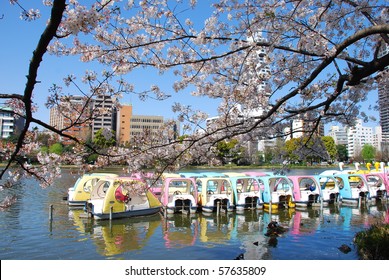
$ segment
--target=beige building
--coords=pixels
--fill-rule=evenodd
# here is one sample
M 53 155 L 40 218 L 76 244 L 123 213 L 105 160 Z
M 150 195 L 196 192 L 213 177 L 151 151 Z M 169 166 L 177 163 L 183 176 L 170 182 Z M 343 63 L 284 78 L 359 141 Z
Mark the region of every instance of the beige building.
M 135 115 L 131 117 L 130 134 L 130 138 L 133 138 L 142 135 L 145 131 L 149 131 L 152 135 L 160 135 L 161 133 L 161 127 L 163 126 L 164 122 L 163 117 L 161 116 L 151 116 L 139 115 Z

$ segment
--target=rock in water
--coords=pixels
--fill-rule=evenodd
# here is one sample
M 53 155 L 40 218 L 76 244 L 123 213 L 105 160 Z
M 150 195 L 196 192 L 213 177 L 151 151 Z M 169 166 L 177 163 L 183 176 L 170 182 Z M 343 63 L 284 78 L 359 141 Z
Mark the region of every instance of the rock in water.
M 351 249 L 348 245 L 344 244 L 342 245 L 338 248 L 341 252 L 342 252 L 346 254 L 350 252 L 351 250 Z

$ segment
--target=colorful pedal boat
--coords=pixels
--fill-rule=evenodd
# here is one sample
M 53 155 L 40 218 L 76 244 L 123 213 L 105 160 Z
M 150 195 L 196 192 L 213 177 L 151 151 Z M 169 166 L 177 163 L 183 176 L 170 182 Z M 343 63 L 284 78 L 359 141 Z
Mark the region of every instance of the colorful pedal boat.
M 228 177 L 224 176 L 218 177 L 200 177 L 196 179 L 196 183 L 198 190 L 199 194 L 198 203 L 202 211 L 202 212 L 209 213 L 216 212 L 219 210 L 230 212 L 235 210 L 235 205 L 233 204 L 234 198 L 234 193 L 232 189 L 231 183 Z
M 370 188 L 368 183 L 363 174 L 335 174 L 334 177 L 336 180 L 339 187 L 341 200 L 342 204 L 349 205 L 358 205 L 362 201 L 367 202 L 371 202 L 370 192 Z
M 164 183 L 163 183 L 166 178 L 181 178 L 182 176 L 178 173 L 169 173 L 165 172 L 167 173 L 162 173 L 159 177 L 157 176 L 159 175 L 150 173 L 148 182 L 151 190 L 153 194 L 157 195 L 157 196 L 161 195 Z
M 293 196 L 293 185 L 287 176 L 281 175 L 268 175 L 264 176 L 260 176 L 256 177 L 258 181 L 260 189 L 263 189 L 263 201 L 265 210 L 274 210 L 282 208 L 295 208 L 296 206 Z
M 251 176 L 247 176 L 242 173 L 222 173 L 229 177 L 234 194 L 234 202 L 235 208 L 237 212 L 242 212 L 248 209 L 263 209 L 263 205 L 262 194 L 261 190 L 259 189 L 259 185 L 257 179 Z
M 160 200 L 164 208 L 168 214 L 181 213 L 197 213 L 197 202 L 198 196 L 196 182 L 194 178 L 178 178 L 170 177 L 164 179 L 162 188 L 161 193 Z
M 85 174 L 78 179 L 72 187 L 68 189 L 68 198 L 67 196 L 68 205 L 72 207 L 81 207 L 81 208 L 85 207 L 87 200 L 90 199 L 92 189 L 100 179 L 107 177 L 117 177 L 118 175 L 111 173 L 93 173 L 89 174 Z
M 297 175 L 295 176 L 287 176 L 293 184 L 293 194 L 294 202 L 296 203 L 296 207 L 305 207 L 320 206 L 320 188 L 319 183 L 314 176 L 304 175 Z
M 374 172 L 370 173 L 366 173 L 362 175 L 366 180 L 368 184 L 369 188 L 370 196 L 371 199 L 376 201 L 379 200 L 387 199 L 388 195 L 389 187 L 389 181 L 387 175 L 387 174 L 379 172 Z
M 86 212 L 96 220 L 103 219 L 129 218 L 133 217 L 152 215 L 160 212 L 162 208 L 162 204 L 154 194 L 149 189 L 149 187 L 146 181 L 138 178 L 130 177 L 109 177 L 100 180 L 93 189 L 91 195 L 91 199 L 87 201 Z
M 320 190 L 321 202 L 323 206 L 327 206 L 332 204 L 336 204 L 340 202 L 340 193 L 339 186 L 336 179 L 331 175 L 315 175 L 317 181 L 319 182 L 320 186 Z

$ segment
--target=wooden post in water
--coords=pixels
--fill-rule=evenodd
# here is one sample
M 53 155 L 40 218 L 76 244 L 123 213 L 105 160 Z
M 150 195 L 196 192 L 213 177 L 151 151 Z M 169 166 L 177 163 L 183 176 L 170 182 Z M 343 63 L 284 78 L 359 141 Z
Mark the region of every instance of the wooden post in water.
M 220 212 L 220 201 L 218 201 L 217 204 L 217 216 L 219 216 Z
M 110 207 L 109 220 L 112 220 L 112 218 L 113 206 Z
M 52 221 L 53 219 L 53 206 L 51 203 L 49 210 L 49 221 Z

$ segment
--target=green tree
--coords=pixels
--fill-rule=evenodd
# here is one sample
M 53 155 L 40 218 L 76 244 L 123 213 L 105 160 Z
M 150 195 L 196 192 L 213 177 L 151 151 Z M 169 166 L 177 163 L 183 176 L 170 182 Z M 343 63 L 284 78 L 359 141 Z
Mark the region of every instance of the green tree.
M 233 139 L 229 141 L 224 140 L 218 142 L 216 147 L 217 149 L 217 154 L 218 158 L 222 161 L 223 165 L 231 162 L 236 163 L 238 163 L 241 158 L 242 153 L 242 149 L 238 146 L 238 141 L 237 139 Z
M 338 160 L 343 162 L 348 160 L 348 153 L 347 146 L 345 145 L 340 144 L 336 146 L 337 150 L 337 154 Z
M 38 133 L 37 136 L 36 141 L 40 143 L 43 146 L 50 146 L 50 144 L 54 144 L 51 141 L 51 137 L 49 133 Z
M 100 148 L 107 148 L 115 145 L 116 142 L 115 137 L 115 133 L 113 130 L 109 131 L 107 129 L 101 128 L 103 129 L 98 130 L 94 136 L 93 140 L 93 144 Z
M 16 133 L 12 133 L 3 141 L 14 143 L 12 144 L 16 144 L 18 141 L 20 135 Z
M 334 139 L 330 136 L 322 136 L 321 139 L 327 151 L 331 161 L 333 161 L 336 159 L 337 153 L 337 148 Z
M 286 141 L 283 150 L 285 155 L 287 159 L 294 162 L 299 160 L 299 156 L 296 153 L 297 150 L 300 145 L 300 139 L 298 138 L 293 138 L 291 139 Z
M 365 144 L 362 148 L 361 155 L 362 153 L 363 160 L 368 161 L 372 161 L 375 157 L 376 150 L 375 149 L 372 145 L 369 144 Z
M 288 159 L 293 162 L 300 161 L 298 162 L 304 161 L 312 163 L 316 161 L 324 160 L 328 160 L 329 156 L 325 146 L 322 140 L 318 137 L 311 137 L 307 136 L 307 137 L 294 138 L 289 140 L 285 142 L 285 149 Z
M 64 149 L 62 144 L 60 143 L 56 143 L 50 146 L 48 151 L 50 152 L 48 153 L 54 153 L 60 155 L 62 154 Z
M 45 153 L 49 153 L 49 148 L 47 146 L 43 146 L 40 148 L 40 152 Z

